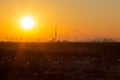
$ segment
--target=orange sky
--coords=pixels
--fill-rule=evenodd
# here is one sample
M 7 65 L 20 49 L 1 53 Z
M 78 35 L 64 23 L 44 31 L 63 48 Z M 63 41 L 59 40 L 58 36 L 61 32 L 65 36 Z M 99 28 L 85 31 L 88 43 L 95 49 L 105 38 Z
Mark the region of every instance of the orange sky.
M 38 38 L 44 40 L 49 40 L 53 38 L 54 36 L 54 28 L 57 24 L 58 28 L 58 37 L 61 39 L 67 39 L 71 40 L 78 39 L 85 39 L 98 37 L 103 38 L 111 38 L 115 39 L 119 38 L 120 32 L 120 4 L 119 6 L 120 2 L 119 0 L 83 0 L 85 1 L 81 0 L 4 0 L 0 1 L 0 38 L 1 40 L 5 40 L 6 37 L 11 38 L 11 37 L 18 38 L 22 37 L 27 38 Z M 22 29 L 19 22 L 22 17 L 24 17 L 25 16 L 29 16 L 33 18 L 35 20 L 35 24 L 34 29 L 30 30 L 31 31 L 26 31 Z

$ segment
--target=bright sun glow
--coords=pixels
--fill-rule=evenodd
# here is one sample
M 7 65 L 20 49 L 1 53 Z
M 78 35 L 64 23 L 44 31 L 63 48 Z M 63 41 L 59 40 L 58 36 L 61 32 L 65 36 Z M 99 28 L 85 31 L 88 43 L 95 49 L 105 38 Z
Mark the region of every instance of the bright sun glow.
M 20 23 L 23 29 L 28 30 L 32 29 L 35 24 L 33 19 L 32 18 L 27 16 L 28 17 L 23 17 L 20 21 Z

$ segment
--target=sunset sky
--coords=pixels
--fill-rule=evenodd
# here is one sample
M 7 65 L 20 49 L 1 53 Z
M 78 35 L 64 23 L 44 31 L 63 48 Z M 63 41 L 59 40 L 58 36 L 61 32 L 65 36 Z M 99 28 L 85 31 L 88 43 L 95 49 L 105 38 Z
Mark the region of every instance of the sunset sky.
M 79 39 L 100 38 L 108 38 L 119 39 L 120 37 L 120 0 L 0 0 L 0 40 L 4 40 L 7 38 L 21 38 L 19 37 L 29 38 L 33 39 L 33 38 L 37 39 L 37 38 L 45 40 L 49 40 L 53 38 L 54 36 L 54 29 L 56 25 L 58 28 L 58 37 L 61 39 L 66 39 L 70 40 Z M 24 16 L 29 16 L 33 18 L 35 22 L 34 28 L 31 30 L 27 31 L 22 28 L 21 27 L 20 22 L 21 18 L 26 17 Z

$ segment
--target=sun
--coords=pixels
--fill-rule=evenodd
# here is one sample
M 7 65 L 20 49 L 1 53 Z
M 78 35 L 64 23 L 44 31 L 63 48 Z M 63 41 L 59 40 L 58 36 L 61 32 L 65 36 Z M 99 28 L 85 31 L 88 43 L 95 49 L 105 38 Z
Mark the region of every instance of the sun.
M 25 17 L 24 17 L 20 20 L 20 24 L 23 29 L 27 30 L 31 30 L 34 26 L 35 25 L 34 21 L 31 17 L 27 16 Z

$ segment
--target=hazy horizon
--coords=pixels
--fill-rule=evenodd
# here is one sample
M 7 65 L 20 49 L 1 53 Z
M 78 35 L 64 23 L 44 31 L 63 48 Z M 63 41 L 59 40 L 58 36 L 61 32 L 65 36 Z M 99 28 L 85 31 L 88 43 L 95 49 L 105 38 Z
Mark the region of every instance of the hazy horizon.
M 65 39 L 69 40 L 73 40 L 77 39 L 78 40 L 85 39 L 104 38 L 111 38 L 116 40 L 120 40 L 120 36 L 119 38 L 120 32 L 120 7 L 120 0 L 1 0 L 0 3 L 0 40 L 5 40 L 7 36 L 7 38 L 22 38 L 20 37 L 27 38 L 31 38 L 49 40 L 53 38 L 54 38 L 54 29 L 56 25 L 58 29 L 58 39 L 60 39 L 65 40 Z M 33 18 L 35 22 L 35 25 L 33 29 L 29 31 L 26 31 L 21 28 L 20 23 L 19 23 L 22 17 L 24 17 L 25 16 L 29 16 Z

